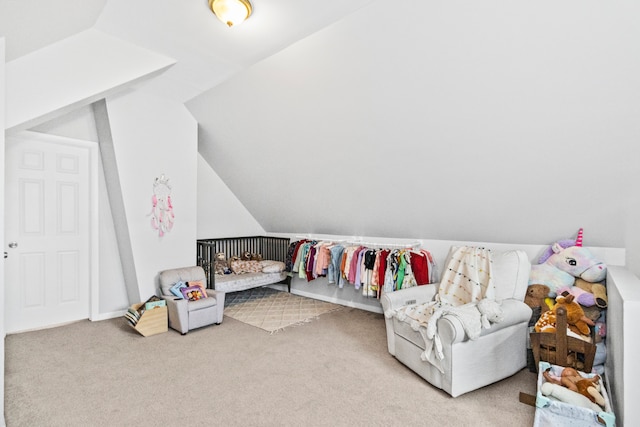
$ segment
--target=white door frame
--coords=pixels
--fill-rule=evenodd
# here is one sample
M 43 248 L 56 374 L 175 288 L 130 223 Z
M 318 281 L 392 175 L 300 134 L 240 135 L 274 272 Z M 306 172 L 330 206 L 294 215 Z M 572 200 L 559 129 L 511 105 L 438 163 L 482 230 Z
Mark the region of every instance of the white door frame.
M 0 210 L 0 241 L 4 243 L 4 186 L 5 164 L 4 156 L 5 150 L 5 67 L 5 38 L 0 36 L 0 133 Z M 0 406 L 0 426 L 4 427 L 6 425 L 4 399 L 5 401 L 4 387 L 5 365 L 5 325 L 4 316 L 6 312 L 4 295 L 5 291 L 4 274 L 4 259 L 0 268 L 0 307 L 2 310 L 0 317 Z
M 21 131 L 6 135 L 7 138 L 15 138 L 40 141 L 44 142 L 69 145 L 88 149 L 89 157 L 89 175 L 90 177 L 89 188 L 90 193 L 89 198 L 90 213 L 89 218 L 89 233 L 90 237 L 89 250 L 89 260 L 90 264 L 89 269 L 90 280 L 89 289 L 89 320 L 97 320 L 99 316 L 99 215 L 99 181 L 99 156 L 98 143 L 36 132 L 30 131 Z

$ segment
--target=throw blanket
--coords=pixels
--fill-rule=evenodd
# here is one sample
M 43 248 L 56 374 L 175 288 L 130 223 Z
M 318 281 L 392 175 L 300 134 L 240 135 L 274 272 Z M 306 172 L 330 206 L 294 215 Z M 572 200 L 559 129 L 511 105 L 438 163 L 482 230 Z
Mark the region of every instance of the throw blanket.
M 447 314 L 456 316 L 460 320 L 467 335 L 473 340 L 479 338 L 482 328 L 489 328 L 491 322 L 496 323 L 502 321 L 503 315 L 501 308 L 495 300 L 495 288 L 491 275 L 491 254 L 490 250 L 483 248 L 463 246 L 454 251 L 443 275 L 438 291 L 433 301 L 423 304 L 403 307 L 392 313 L 384 313 L 388 316 L 395 316 L 400 320 L 409 323 L 413 329 L 419 332 L 425 341 L 425 350 L 421 356 L 423 361 L 429 361 L 444 374 L 442 363 L 444 356 L 440 339 L 437 330 L 437 322 L 440 317 Z

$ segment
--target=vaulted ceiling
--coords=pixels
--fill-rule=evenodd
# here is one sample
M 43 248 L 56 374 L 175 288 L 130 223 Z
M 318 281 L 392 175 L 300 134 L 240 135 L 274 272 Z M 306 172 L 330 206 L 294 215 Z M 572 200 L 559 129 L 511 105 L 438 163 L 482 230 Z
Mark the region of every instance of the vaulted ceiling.
M 311 0 L 259 0 L 253 2 L 253 13 L 249 20 L 237 27 L 227 28 L 208 10 L 208 0 L 89 0 L 0 0 L 0 35 L 6 38 L 6 60 L 10 61 L 89 28 L 94 28 L 160 54 L 176 59 L 178 63 L 160 77 L 153 80 L 148 89 L 159 95 L 166 96 L 181 102 L 185 102 L 211 88 L 249 66 L 279 51 L 298 40 L 329 25 L 370 2 L 372 0 L 324 0 L 321 4 Z

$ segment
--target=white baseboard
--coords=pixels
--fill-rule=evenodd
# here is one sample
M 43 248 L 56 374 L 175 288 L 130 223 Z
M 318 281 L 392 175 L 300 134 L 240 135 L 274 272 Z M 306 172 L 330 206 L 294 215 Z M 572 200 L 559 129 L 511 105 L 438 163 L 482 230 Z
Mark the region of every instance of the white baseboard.
M 332 303 L 345 306 L 359 309 L 371 312 L 383 314 L 383 310 L 381 306 L 379 307 L 375 307 L 368 305 L 362 304 L 333 297 L 329 297 L 321 295 L 314 293 L 307 292 L 292 288 L 290 293 L 297 295 Z
M 106 313 L 100 313 L 89 320 L 93 321 L 99 321 L 111 319 L 124 316 L 126 309 L 123 310 Z

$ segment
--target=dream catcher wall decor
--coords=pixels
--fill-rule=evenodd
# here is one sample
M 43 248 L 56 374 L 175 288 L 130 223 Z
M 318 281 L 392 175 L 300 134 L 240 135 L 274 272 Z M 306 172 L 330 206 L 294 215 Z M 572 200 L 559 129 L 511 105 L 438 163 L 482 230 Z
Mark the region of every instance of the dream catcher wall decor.
M 173 211 L 171 196 L 171 186 L 168 179 L 163 173 L 161 176 L 156 178 L 153 184 L 152 209 L 150 214 L 151 216 L 151 225 L 153 229 L 158 231 L 158 234 L 161 238 L 167 232 L 171 231 L 175 218 Z

